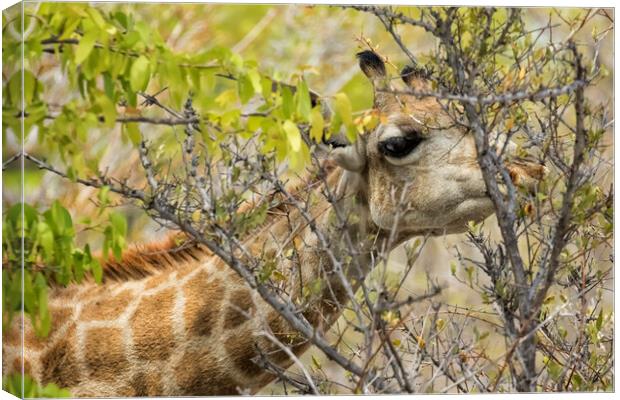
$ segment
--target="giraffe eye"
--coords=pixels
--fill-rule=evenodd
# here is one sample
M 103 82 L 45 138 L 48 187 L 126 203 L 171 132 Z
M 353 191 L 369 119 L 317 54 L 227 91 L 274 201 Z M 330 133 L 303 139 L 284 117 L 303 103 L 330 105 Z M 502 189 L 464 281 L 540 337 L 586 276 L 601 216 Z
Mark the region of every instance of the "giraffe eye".
M 409 154 L 422 142 L 423 138 L 418 134 L 410 136 L 401 136 L 391 137 L 378 143 L 378 149 L 383 155 L 396 158 L 403 158 Z

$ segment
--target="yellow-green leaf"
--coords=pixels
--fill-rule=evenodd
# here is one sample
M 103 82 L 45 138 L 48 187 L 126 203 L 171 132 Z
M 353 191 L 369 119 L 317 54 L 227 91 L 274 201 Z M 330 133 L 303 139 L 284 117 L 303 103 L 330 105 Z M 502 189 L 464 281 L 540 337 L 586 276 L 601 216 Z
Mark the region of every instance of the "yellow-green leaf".
M 352 125 L 352 107 L 350 102 L 346 94 L 342 93 L 338 93 L 335 97 L 335 109 L 337 113 L 340 117 L 343 123 L 348 126 Z
M 313 365 L 315 368 L 320 370 L 322 368 L 321 364 L 317 358 L 313 355 L 311 357 Z
M 247 103 L 251 99 L 255 92 L 252 81 L 248 75 L 243 75 L 238 78 L 237 84 L 238 82 L 238 89 L 239 97 L 242 103 Z
M 81 64 L 89 55 L 94 47 L 97 35 L 96 31 L 92 30 L 87 32 L 80 40 L 75 52 L 75 64 Z
M 200 222 L 201 216 L 201 211 L 199 210 L 195 210 L 192 214 L 192 220 L 197 223 L 198 222 Z
M 316 142 L 319 143 L 323 140 L 324 120 L 321 111 L 319 107 L 315 107 L 311 112 L 310 117 L 310 122 L 311 126 L 310 133 L 311 138 Z
M 94 22 L 96 26 L 100 28 L 104 28 L 106 26 L 106 22 L 101 14 L 98 10 L 94 8 L 89 7 L 84 11 L 90 16 L 92 21 Z
M 117 112 L 115 104 L 109 97 L 105 96 L 99 96 L 97 100 L 104 118 L 104 122 L 106 126 L 110 127 L 114 125 L 116 121 Z
M 282 99 L 282 111 L 285 118 L 290 118 L 291 115 L 293 111 L 293 96 L 291 90 L 286 86 L 285 85 L 282 89 L 281 93 Z
M 145 90 L 150 78 L 149 64 L 149 60 L 144 56 L 139 56 L 134 62 L 131 68 L 130 75 L 130 80 L 131 88 L 135 91 L 141 91 Z
M 290 144 L 291 148 L 294 152 L 298 152 L 301 148 L 302 141 L 300 132 L 296 125 L 292 121 L 288 120 L 283 123 L 283 128 L 286 134 L 287 139 Z
M 248 71 L 248 76 L 251 82 L 253 88 L 256 94 L 258 94 L 262 92 L 261 78 L 258 72 L 257 71 L 252 69 Z
M 138 125 L 137 123 L 128 123 L 124 125 L 123 126 L 125 131 L 130 140 L 133 144 L 137 146 L 140 142 L 141 141 L 141 137 Z
M 296 109 L 298 115 L 305 120 L 307 120 L 310 118 L 311 104 L 309 92 L 308 87 L 305 80 L 301 80 L 297 88 L 296 97 L 297 106 Z

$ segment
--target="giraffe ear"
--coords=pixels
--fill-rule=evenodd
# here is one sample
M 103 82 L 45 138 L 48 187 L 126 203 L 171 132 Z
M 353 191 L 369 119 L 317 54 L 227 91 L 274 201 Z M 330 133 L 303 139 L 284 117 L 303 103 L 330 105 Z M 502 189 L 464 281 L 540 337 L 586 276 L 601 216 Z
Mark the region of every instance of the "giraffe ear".
M 385 78 L 387 75 L 385 65 L 381 59 L 376 53 L 372 51 L 367 50 L 357 53 L 357 57 L 359 61 L 360 68 L 367 77 L 373 81 L 377 79 Z
M 363 138 L 359 137 L 355 143 L 341 147 L 334 148 L 330 154 L 331 159 L 335 161 L 343 169 L 354 172 L 362 172 L 366 165 L 366 157 L 365 142 Z

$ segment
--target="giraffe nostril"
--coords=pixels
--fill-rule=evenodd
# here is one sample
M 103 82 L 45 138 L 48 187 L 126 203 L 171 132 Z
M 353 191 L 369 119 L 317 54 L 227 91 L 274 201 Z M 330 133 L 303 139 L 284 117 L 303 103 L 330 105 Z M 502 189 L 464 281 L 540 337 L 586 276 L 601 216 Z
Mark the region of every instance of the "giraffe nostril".
M 424 140 L 420 135 L 414 135 L 412 136 L 401 136 L 391 137 L 378 143 L 378 149 L 383 155 L 396 158 L 402 158 L 409 154 Z

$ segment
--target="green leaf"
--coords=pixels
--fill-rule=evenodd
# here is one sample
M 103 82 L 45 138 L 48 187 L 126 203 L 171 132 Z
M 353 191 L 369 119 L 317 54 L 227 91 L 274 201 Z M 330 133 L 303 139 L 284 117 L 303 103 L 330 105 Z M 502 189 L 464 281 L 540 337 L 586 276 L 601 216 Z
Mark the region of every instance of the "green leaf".
M 124 29 L 128 29 L 129 27 L 129 20 L 128 16 L 124 13 L 120 11 L 116 11 L 113 15 L 113 17 Z
M 130 83 L 132 90 L 136 91 L 144 91 L 146 88 L 150 78 L 149 65 L 149 60 L 144 56 L 139 56 L 134 62 L 131 68 L 130 73 Z
M 103 274 L 101 265 L 97 259 L 93 259 L 92 258 L 90 267 L 94 278 L 96 283 L 100 284 L 102 281 L 102 276 Z
M 36 78 L 30 70 L 18 70 L 10 77 L 8 84 L 9 98 L 10 104 L 14 105 L 17 109 L 22 109 L 22 72 L 23 74 L 23 90 L 24 101 L 27 106 L 37 99 L 36 95 L 40 86 L 40 85 Z
M 248 71 L 248 77 L 250 80 L 255 93 L 259 95 L 262 91 L 261 79 L 260 75 L 256 70 L 252 69 Z
M 294 105 L 292 92 L 291 91 L 289 87 L 284 86 L 282 89 L 281 93 L 282 97 L 282 108 L 283 116 L 287 119 L 291 117 L 293 110 Z
M 83 37 L 79 41 L 79 43 L 76 49 L 75 54 L 74 62 L 79 65 L 89 56 L 94 47 L 97 37 L 97 32 L 94 30 L 90 30 L 85 33 Z
M 110 192 L 110 186 L 106 185 L 101 187 L 101 188 L 97 194 L 97 198 L 99 201 L 99 210 L 98 215 L 102 215 L 101 214 L 107 205 L 110 204 L 110 198 L 107 196 Z
M 48 224 L 44 222 L 40 222 L 37 226 L 37 236 L 40 244 L 43 249 L 44 255 L 51 258 L 53 256 L 54 242 L 54 237 L 53 233 Z
M 235 102 L 236 98 L 235 91 L 234 89 L 230 89 L 224 91 L 218 95 L 215 99 L 215 103 L 219 105 L 220 107 L 225 108 L 231 105 Z
M 39 287 L 38 304 L 39 329 L 37 330 L 37 334 L 41 337 L 46 337 L 50 331 L 51 325 L 51 317 L 48 309 L 47 302 L 47 285 L 43 277 L 43 284 L 45 285 Z M 42 277 L 41 273 L 37 275 Z
M 23 296 L 24 306 L 24 310 L 29 313 L 31 313 L 36 310 L 36 302 L 37 300 L 35 292 L 33 288 L 32 278 L 30 273 L 28 271 L 24 271 L 23 285 L 24 291 Z
M 109 220 L 116 234 L 123 236 L 126 234 L 127 229 L 127 225 L 125 217 L 122 214 L 118 213 L 110 213 L 109 218 Z
M 113 127 L 116 121 L 117 112 L 115 103 L 107 96 L 99 96 L 97 99 L 97 103 L 101 109 L 104 119 L 105 126 L 109 127 Z
M 311 126 L 310 131 L 310 136 L 314 141 L 318 143 L 322 142 L 323 138 L 324 130 L 324 121 L 319 105 L 318 107 L 313 108 L 310 115 L 310 122 Z
M 300 132 L 297 126 L 292 122 L 292 121 L 288 120 L 283 123 L 283 128 L 286 134 L 287 138 L 292 150 L 297 153 L 301 148 L 302 141 Z
M 137 147 L 140 143 L 141 139 L 141 135 L 139 129 L 139 127 L 137 123 L 127 123 L 123 124 L 123 131 L 127 134 L 127 135 L 132 143 Z
M 239 97 L 242 103 L 247 103 L 251 99 L 255 92 L 250 79 L 247 75 L 243 75 L 238 78 L 238 91 Z
M 89 7 L 85 9 L 86 13 L 91 17 L 91 19 L 95 24 L 98 28 L 104 28 L 106 24 L 106 23 L 103 17 L 100 12 L 96 9 L 91 7 Z
M 39 214 L 35 208 L 27 204 L 23 203 L 18 205 L 23 206 L 23 211 L 24 219 L 26 227 L 31 227 L 39 218 Z
M 296 110 L 298 115 L 306 121 L 308 121 L 310 117 L 311 106 L 311 102 L 308 87 L 305 80 L 301 80 L 297 88 L 296 97 L 297 105 Z
M 343 123 L 348 126 L 352 125 L 352 107 L 350 102 L 346 94 L 342 93 L 338 93 L 335 97 L 335 111 L 340 117 Z
M 46 221 L 56 236 L 67 236 L 72 237 L 74 234 L 73 229 L 73 225 L 71 217 L 68 211 L 56 200 L 53 203 L 50 209 L 46 211 L 43 215 L 45 217 Z
M 104 91 L 109 99 L 113 101 L 115 100 L 114 83 L 112 77 L 109 72 L 103 72 Z

